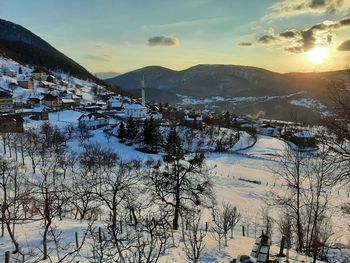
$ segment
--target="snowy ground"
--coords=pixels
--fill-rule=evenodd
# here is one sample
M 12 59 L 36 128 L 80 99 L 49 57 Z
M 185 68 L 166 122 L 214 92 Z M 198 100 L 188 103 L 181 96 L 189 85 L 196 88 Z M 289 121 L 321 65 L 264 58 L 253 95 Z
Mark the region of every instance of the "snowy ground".
M 264 195 L 272 188 L 283 189 L 281 182 L 272 172 L 271 167 L 276 165 L 274 157 L 280 154 L 286 145 L 283 141 L 267 136 L 260 136 L 254 146 L 234 154 L 207 154 L 207 165 L 211 170 L 211 176 L 218 202 L 228 202 L 238 207 L 242 214 L 243 218 L 235 230 L 234 239 L 229 241 L 229 245 L 220 253 L 217 248 L 217 244 L 212 235 L 208 234 L 206 238 L 206 248 L 203 258 L 203 262 L 226 262 L 240 254 L 250 254 L 255 235 L 260 233 L 261 229 L 254 229 L 251 221 L 261 221 L 261 209 L 264 205 Z M 158 155 L 152 155 L 139 152 L 130 147 L 120 143 L 114 137 L 107 139 L 101 129 L 92 132 L 94 136 L 89 140 L 92 142 L 96 141 L 109 148 L 125 159 L 139 159 L 144 160 L 150 158 L 157 159 L 162 157 Z M 17 230 L 21 244 L 28 247 L 40 247 L 40 238 L 41 228 L 38 223 L 32 223 L 23 226 L 21 231 Z M 69 124 L 77 125 L 77 119 L 83 113 L 75 111 L 65 111 L 58 113 L 50 113 L 50 122 L 59 127 L 63 127 Z M 78 221 L 64 219 L 62 222 L 56 219 L 55 224 L 60 226 L 67 241 L 74 245 L 74 232 L 80 232 L 80 228 L 85 226 Z M 333 221 L 335 226 L 335 230 L 340 242 L 348 245 L 349 228 L 347 227 L 350 222 L 340 216 L 339 211 L 334 211 Z M 182 246 L 168 250 L 167 254 L 162 256 L 160 262 L 187 262 Z M 348 201 L 346 189 L 339 188 L 339 192 L 334 194 L 332 201 L 337 204 L 341 201 Z M 6 251 L 12 248 L 11 242 L 7 238 L 0 238 L 0 257 Z M 238 143 L 242 149 L 251 144 L 250 139 L 243 135 Z M 92 254 L 87 244 L 81 253 L 81 257 L 88 257 Z M 43 122 L 27 120 L 26 127 L 37 127 Z M 243 224 L 250 237 L 242 237 L 241 228 Z M 74 142 L 70 144 L 74 151 L 80 151 L 78 143 Z M 258 181 L 262 184 L 255 184 L 240 180 L 240 178 Z M 276 230 L 273 243 L 278 244 L 280 238 Z M 204 221 L 212 221 L 208 212 L 204 217 Z M 311 261 L 302 257 L 292 262 L 300 262 L 299 260 Z M 272 251 L 277 254 L 278 248 L 273 245 Z M 237 145 L 235 150 L 239 150 Z

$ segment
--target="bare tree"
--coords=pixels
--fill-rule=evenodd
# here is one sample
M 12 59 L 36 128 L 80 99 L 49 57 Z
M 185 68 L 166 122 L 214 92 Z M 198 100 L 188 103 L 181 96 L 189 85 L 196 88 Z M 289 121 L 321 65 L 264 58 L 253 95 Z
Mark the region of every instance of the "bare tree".
M 221 234 L 224 239 L 224 245 L 227 246 L 228 235 L 229 231 L 233 229 L 237 224 L 241 218 L 241 216 L 237 208 L 228 203 L 223 203 L 221 207 L 217 209 L 214 209 L 214 214 L 216 214 L 212 217 L 215 217 L 213 230 L 217 233 L 218 239 L 219 241 Z
M 186 219 L 187 223 L 187 228 L 186 230 L 183 223 L 182 228 L 182 233 L 184 246 L 184 250 L 188 260 L 194 263 L 198 263 L 202 254 L 202 253 L 205 248 L 205 244 L 204 239 L 207 233 L 202 229 L 201 224 L 201 211 L 196 211 L 190 214 Z

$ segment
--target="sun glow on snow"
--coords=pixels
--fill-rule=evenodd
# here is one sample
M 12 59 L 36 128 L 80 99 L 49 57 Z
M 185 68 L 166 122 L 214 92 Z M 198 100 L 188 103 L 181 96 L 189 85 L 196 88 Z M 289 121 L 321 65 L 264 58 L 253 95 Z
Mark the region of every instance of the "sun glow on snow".
M 327 57 L 328 59 L 328 49 L 324 47 L 317 47 L 308 52 L 307 57 L 310 62 L 314 64 L 322 64 Z

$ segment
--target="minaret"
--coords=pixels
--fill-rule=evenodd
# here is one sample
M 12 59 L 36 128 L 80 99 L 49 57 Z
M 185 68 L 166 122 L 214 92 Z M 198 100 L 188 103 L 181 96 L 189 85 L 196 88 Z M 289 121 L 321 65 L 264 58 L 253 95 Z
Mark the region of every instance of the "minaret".
M 142 106 L 145 107 L 145 79 L 143 74 L 143 78 L 141 83 L 142 91 Z

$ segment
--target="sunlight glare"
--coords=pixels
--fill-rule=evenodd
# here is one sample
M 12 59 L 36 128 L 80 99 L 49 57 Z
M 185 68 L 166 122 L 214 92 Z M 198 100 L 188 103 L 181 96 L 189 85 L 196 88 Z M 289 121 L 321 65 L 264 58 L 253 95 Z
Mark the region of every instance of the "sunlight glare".
M 325 47 L 317 47 L 308 52 L 307 57 L 310 62 L 314 64 L 322 64 L 324 61 L 328 56 L 328 49 Z

